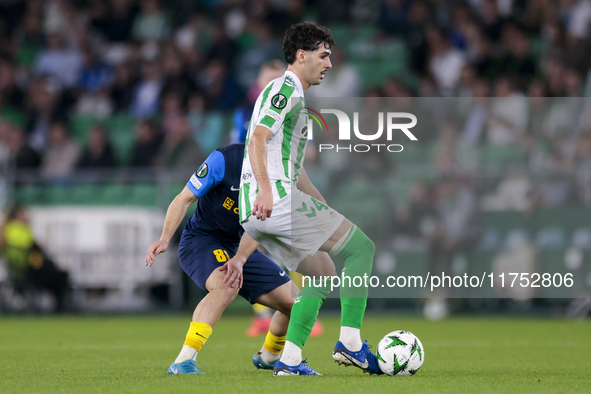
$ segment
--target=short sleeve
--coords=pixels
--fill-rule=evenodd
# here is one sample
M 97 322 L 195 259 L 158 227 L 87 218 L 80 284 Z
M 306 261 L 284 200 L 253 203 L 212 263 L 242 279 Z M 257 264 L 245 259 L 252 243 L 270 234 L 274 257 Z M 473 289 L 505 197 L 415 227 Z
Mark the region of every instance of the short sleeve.
M 215 149 L 210 155 L 193 175 L 187 183 L 187 186 L 196 197 L 201 198 L 222 181 L 225 174 L 225 159 L 223 154 L 219 151 Z
M 269 128 L 275 135 L 285 121 L 290 121 L 289 114 L 292 108 L 292 100 L 297 100 L 302 98 L 295 94 L 295 84 L 289 77 L 278 90 L 272 89 L 269 96 L 263 104 L 256 121 L 255 125 L 263 125 Z

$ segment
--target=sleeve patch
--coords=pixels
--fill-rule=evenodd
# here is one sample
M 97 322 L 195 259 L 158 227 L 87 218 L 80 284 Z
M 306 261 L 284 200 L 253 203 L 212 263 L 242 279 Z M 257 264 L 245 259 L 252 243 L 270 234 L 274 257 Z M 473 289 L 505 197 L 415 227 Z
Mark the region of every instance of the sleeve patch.
M 208 167 L 207 163 L 203 163 L 196 173 L 196 176 L 199 178 L 204 178 L 208 173 Z
M 267 108 L 268 109 L 263 110 L 262 113 L 263 114 L 269 116 L 278 122 L 281 122 L 282 118 L 282 116 L 276 112 L 271 110 Z
M 196 175 L 194 174 L 193 174 L 190 179 L 191 184 L 197 189 L 200 189 L 202 185 L 202 183 L 198 180 Z
M 281 110 L 281 109 L 285 108 L 287 104 L 287 100 L 286 96 L 280 93 L 277 94 L 272 97 L 271 101 L 271 105 L 276 108 Z

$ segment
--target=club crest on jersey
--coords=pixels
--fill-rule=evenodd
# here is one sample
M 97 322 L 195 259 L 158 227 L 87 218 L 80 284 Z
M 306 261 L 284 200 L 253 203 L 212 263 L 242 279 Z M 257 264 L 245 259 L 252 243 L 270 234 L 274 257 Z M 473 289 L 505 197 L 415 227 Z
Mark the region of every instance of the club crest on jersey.
M 208 167 L 206 163 L 203 163 L 196 173 L 197 177 L 200 178 L 204 178 L 208 173 Z
M 287 98 L 282 94 L 278 93 L 271 99 L 271 103 L 274 107 L 278 109 L 282 109 L 286 107 L 287 103 Z

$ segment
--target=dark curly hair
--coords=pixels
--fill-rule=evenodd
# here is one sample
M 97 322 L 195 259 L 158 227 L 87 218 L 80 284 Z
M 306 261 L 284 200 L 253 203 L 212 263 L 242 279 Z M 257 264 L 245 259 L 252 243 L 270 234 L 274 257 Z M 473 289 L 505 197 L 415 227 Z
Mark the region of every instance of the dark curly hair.
M 322 43 L 327 48 L 337 45 L 336 44 L 331 34 L 330 29 L 310 21 L 306 21 L 300 23 L 294 24 L 286 31 L 283 43 L 283 51 L 285 59 L 288 64 L 293 64 L 296 58 L 296 54 L 299 49 L 306 51 L 316 51 Z

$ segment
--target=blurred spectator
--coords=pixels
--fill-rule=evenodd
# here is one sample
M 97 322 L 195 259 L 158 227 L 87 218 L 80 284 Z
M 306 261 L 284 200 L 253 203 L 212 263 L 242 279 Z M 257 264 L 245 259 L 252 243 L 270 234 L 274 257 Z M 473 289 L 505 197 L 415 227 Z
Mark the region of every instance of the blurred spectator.
M 591 134 L 587 132 L 578 137 L 576 145 L 576 152 L 575 161 L 576 167 L 575 176 L 578 200 L 585 203 L 587 207 L 591 207 Z
M 177 91 L 172 91 L 164 95 L 162 102 L 162 123 L 165 136 L 166 135 L 171 133 L 178 121 L 185 116 L 185 110 L 183 101 L 181 96 Z
M 51 260 L 37 243 L 30 228 L 28 215 L 22 207 L 16 205 L 10 209 L 0 230 L 0 250 L 4 255 L 8 264 L 11 282 L 16 291 L 24 293 L 34 288 L 48 290 L 56 297 L 56 312 L 63 312 L 67 306 L 68 298 L 71 292 L 68 273 L 62 270 Z
M 87 46 L 84 51 L 84 64 L 81 70 L 79 83 L 79 87 L 86 91 L 94 91 L 105 87 L 111 84 L 114 78 L 114 72 L 111 66 L 100 60 L 94 50 Z
M 49 132 L 49 147 L 44 157 L 41 169 L 41 174 L 45 179 L 52 180 L 64 180 L 72 174 L 79 159 L 80 153 L 80 148 L 78 144 L 72 140 L 66 124 L 62 122 L 56 122 L 51 125 Z
M 36 75 L 49 75 L 58 79 L 65 87 L 70 88 L 74 87 L 77 83 L 83 63 L 83 56 L 79 49 L 72 47 L 66 47 L 65 38 L 61 33 L 51 33 L 48 37 L 48 48 L 40 52 L 35 63 L 34 68 Z
M 430 186 L 423 182 L 418 182 L 412 186 L 408 206 L 398 209 L 395 214 L 394 223 L 394 231 L 396 238 L 397 247 L 406 242 L 402 239 L 413 242 L 422 241 L 427 242 L 435 228 L 436 218 L 436 214 L 430 194 Z
M 468 101 L 469 106 L 460 139 L 461 142 L 466 145 L 477 145 L 481 143 L 485 132 L 489 113 L 490 101 L 488 97 L 490 94 L 490 87 L 488 82 L 483 79 L 477 79 L 472 83 L 470 95 L 472 99 Z
M 500 39 L 503 22 L 504 22 L 499 13 L 496 0 L 483 0 L 479 9 L 480 16 L 483 29 L 484 33 L 490 41 L 496 42 Z
M 120 111 L 126 110 L 130 108 L 134 96 L 133 89 L 137 82 L 134 78 L 132 67 L 130 64 L 124 63 L 116 67 L 114 77 L 114 81 L 111 90 L 111 94 L 110 96 L 113 101 L 115 110 Z
M 168 92 L 178 92 L 181 96 L 182 100 L 186 100 L 191 92 L 196 90 L 196 84 L 192 77 L 188 73 L 178 51 L 173 46 L 168 46 L 164 49 L 163 58 L 163 62 L 164 84 L 163 91 Z
M 495 83 L 495 94 L 496 98 L 493 98 L 488 118 L 486 135 L 488 144 L 497 145 L 504 145 L 518 143 L 524 132 L 527 125 L 528 104 L 527 100 L 520 94 L 516 90 L 513 77 L 505 76 L 498 79 Z
M 209 51 L 206 57 L 207 61 L 216 60 L 220 60 L 224 63 L 225 67 L 230 68 L 235 62 L 236 57 L 239 52 L 239 49 L 236 43 L 228 37 L 227 33 L 224 27 L 220 22 L 214 26 L 213 33 L 213 41 Z
M 162 39 L 168 37 L 170 34 L 170 25 L 167 17 L 161 8 L 159 0 L 142 0 L 140 3 L 140 13 L 136 16 L 133 27 L 133 38 L 140 41 L 151 39 Z
M 229 71 L 222 59 L 216 59 L 209 62 L 200 77 L 200 86 L 204 91 L 207 98 L 213 103 L 212 108 L 220 110 L 231 110 L 242 100 L 242 92 L 240 87 L 236 82 L 233 76 Z
M 123 42 L 130 39 L 134 21 L 138 12 L 137 8 L 134 4 L 135 0 L 110 0 L 106 7 L 102 5 L 95 10 L 95 14 L 91 24 L 102 33 L 109 42 Z
M 142 79 L 137 84 L 134 90 L 131 106 L 131 114 L 137 118 L 151 118 L 155 116 L 160 106 L 160 96 L 164 85 L 159 62 L 155 61 L 144 63 L 142 67 Z
M 430 273 L 453 272 L 452 263 L 459 254 L 464 257 L 468 265 L 461 271 L 470 272 L 470 266 L 473 261 L 472 253 L 475 248 L 483 230 L 480 221 L 476 196 L 472 190 L 465 185 L 457 184 L 452 178 L 444 177 L 436 184 L 436 193 L 437 199 L 435 203 L 438 221 L 430 241 L 429 256 L 429 269 Z
M 510 170 L 501 180 L 492 194 L 483 196 L 482 201 L 482 209 L 489 211 L 501 211 L 512 210 L 524 212 L 528 211 L 531 207 L 531 199 L 532 185 L 527 173 L 524 171 L 514 170 Z
M 6 142 L 11 154 L 15 169 L 20 170 L 37 169 L 40 165 L 41 159 L 38 153 L 26 143 L 26 139 L 23 130 L 20 128 L 5 121 L 4 126 L 0 126 L 5 128 L 6 132 Z
M 262 65 L 259 70 L 257 79 L 251 86 L 246 95 L 246 103 L 234 111 L 233 122 L 233 128 L 231 132 L 231 143 L 242 143 L 245 141 L 248 127 L 251 118 L 255 103 L 259 95 L 268 84 L 273 80 L 280 77 L 285 73 L 286 67 L 285 63 L 277 59 L 268 62 Z M 203 104 L 195 102 L 193 116 L 190 115 L 190 120 L 193 126 L 194 134 L 199 128 L 194 120 L 196 120 L 194 114 L 202 112 Z M 202 146 L 204 145 L 197 139 Z
M 360 93 L 361 77 L 356 68 L 346 62 L 346 55 L 340 48 L 336 47 L 332 49 L 331 62 L 333 66 L 332 70 L 326 74 L 321 84 L 308 91 L 306 97 L 358 97 Z
M 111 168 L 116 166 L 115 159 L 113 153 L 112 147 L 108 139 L 105 129 L 101 125 L 96 125 L 90 129 L 88 137 L 88 145 L 84 150 L 78 162 L 77 167 L 81 169 L 90 169 Z
M 201 149 L 194 140 L 191 134 L 191 126 L 187 119 L 183 118 L 178 120 L 171 131 L 165 138 L 162 150 L 158 159 L 158 163 L 166 168 L 173 169 L 171 168 L 189 169 L 196 168 L 206 157 L 201 153 Z
M 451 47 L 450 37 L 443 29 L 436 27 L 430 27 L 427 31 L 427 38 L 429 45 L 429 69 L 440 87 L 449 95 L 452 89 L 454 89 L 459 79 L 461 70 L 465 63 L 464 55 L 458 49 Z
M 27 94 L 29 103 L 27 116 L 28 120 L 27 129 L 29 136 L 29 142 L 32 147 L 41 152 L 47 150 L 49 126 L 53 122 L 59 120 L 64 120 L 66 117 L 65 111 L 61 105 L 61 93 L 56 82 L 52 80 L 43 78 L 33 80 L 29 85 Z
M 241 85 L 245 87 L 251 86 L 256 80 L 260 68 L 262 64 L 276 58 L 283 58 L 282 45 L 274 36 L 270 25 L 266 23 L 256 23 L 253 28 L 256 41 L 254 45 L 243 53 L 238 62 L 240 66 L 237 71 L 237 76 Z
M 514 76 L 518 76 L 520 81 L 524 87 L 528 85 L 532 79 L 536 77 L 538 72 L 535 59 L 531 54 L 529 49 L 530 45 L 529 40 L 523 29 L 512 23 L 506 23 L 503 29 L 503 42 L 508 51 L 506 55 L 498 61 L 495 78 L 502 74 Z
M 380 3 L 380 8 L 378 24 L 381 29 L 388 35 L 401 35 L 406 33 L 407 12 L 411 2 L 406 0 L 382 0 Z
M 41 29 L 41 15 L 36 12 L 28 10 L 23 19 L 22 24 L 15 29 L 13 36 L 13 40 L 17 47 L 16 57 L 20 65 L 29 66 L 33 64 L 37 56 L 38 51 L 45 45 L 45 36 Z
M 0 56 L 0 109 L 4 106 L 11 106 L 13 111 L 18 111 L 24 104 L 25 95 L 22 89 L 17 84 L 16 75 L 17 71 L 11 60 L 5 56 Z M 4 113 L 4 110 L 0 111 Z
M 153 167 L 158 156 L 163 138 L 156 125 L 152 121 L 144 120 L 137 123 L 135 130 L 136 136 L 136 141 L 132 151 L 131 167 Z

